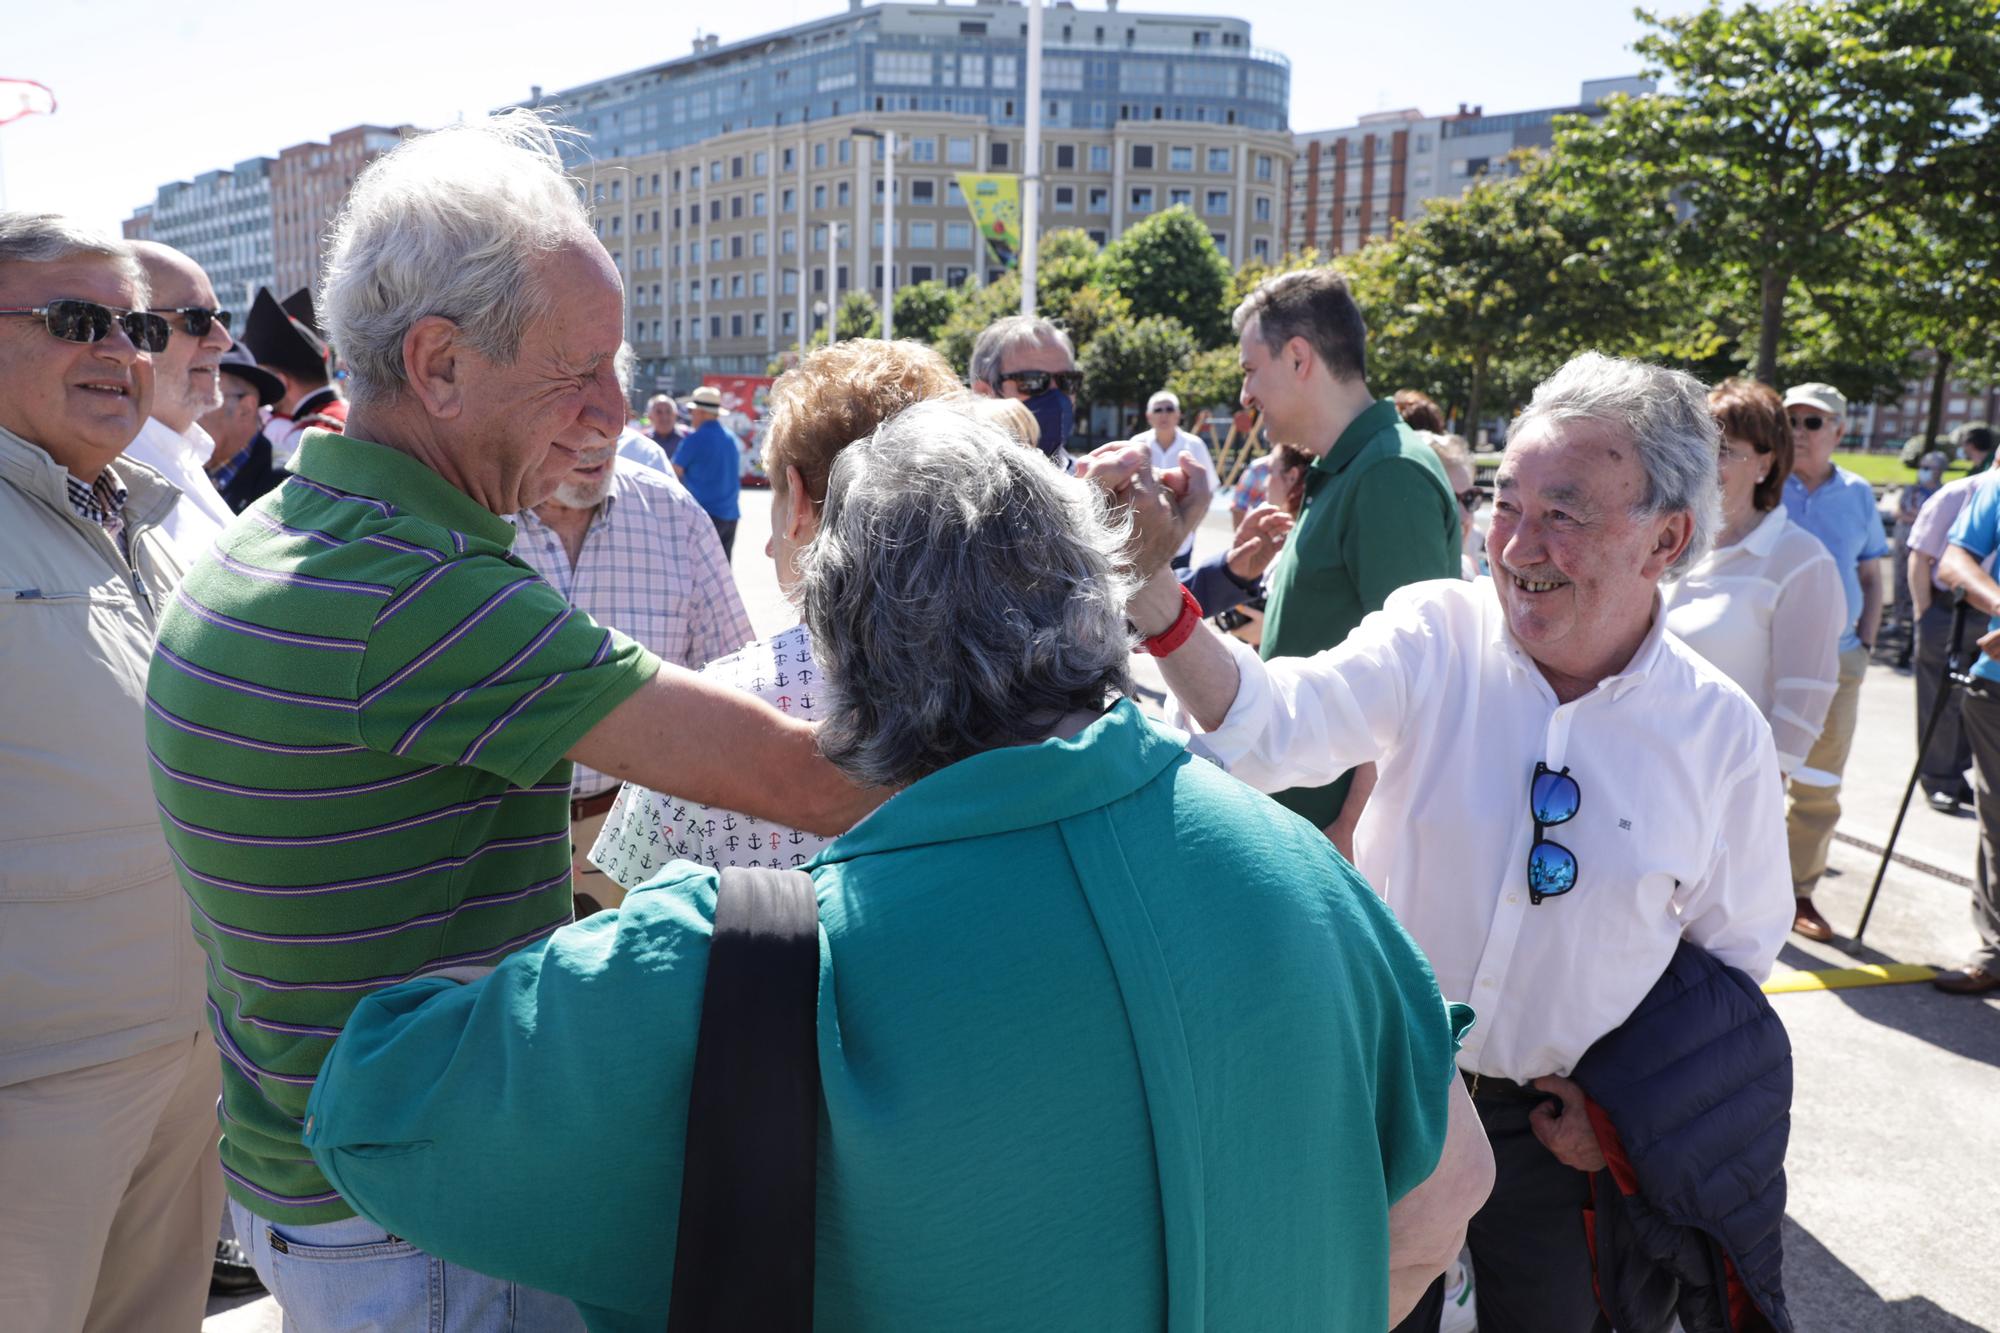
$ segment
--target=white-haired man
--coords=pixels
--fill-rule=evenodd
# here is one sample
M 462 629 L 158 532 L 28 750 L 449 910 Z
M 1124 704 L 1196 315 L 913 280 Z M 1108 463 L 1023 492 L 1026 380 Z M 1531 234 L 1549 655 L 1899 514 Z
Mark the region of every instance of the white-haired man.
M 0 212 L 0 509 L 1 662 L 7 681 L 6 723 L 0 736 L 0 1126 L 0 1328 L 11 1330 L 194 1328 L 201 1318 L 223 1189 L 215 1157 L 216 1051 L 201 1021 L 202 965 L 148 784 L 142 687 L 158 617 L 186 566 L 162 525 L 181 497 L 158 473 L 123 454 L 153 401 L 153 360 L 170 347 L 168 319 L 149 313 L 145 277 L 130 249 L 53 215 Z
M 1657 587 L 1697 559 L 1717 526 L 1716 435 L 1702 386 L 1686 375 L 1586 353 L 1543 384 L 1513 431 L 1497 479 L 1490 581 L 1436 580 L 1401 588 L 1338 646 L 1309 658 L 1260 659 L 1255 652 L 1197 623 L 1177 648 L 1183 597 L 1173 580 L 1156 573 L 1130 606 L 1133 624 L 1159 642 L 1165 679 L 1201 733 L 1196 744 L 1253 786 L 1274 791 L 1374 761 L 1380 782 L 1357 827 L 1355 862 L 1430 957 L 1445 995 L 1472 1003 L 1480 1016 L 1458 1059 L 1495 1149 L 1499 1184 L 1470 1229 L 1481 1330 L 1575 1333 L 1601 1327 L 1581 1215 L 1603 1156 L 1570 1073 L 1599 1039 L 1623 1025 L 1687 940 L 1756 979 L 1767 975 L 1791 920 L 1777 756 L 1768 726 L 1743 692 L 1665 631 Z M 1107 477 L 1143 464 L 1132 449 Z
M 1163 473 L 1172 468 L 1185 466 L 1182 460 L 1184 454 L 1210 475 L 1211 484 L 1216 481 L 1212 457 L 1205 441 L 1182 428 L 1181 404 L 1173 391 L 1163 389 L 1153 394 L 1147 405 L 1147 430 L 1133 437 L 1132 443 L 1144 443 L 1150 447 L 1153 468 L 1156 473 Z M 1195 537 L 1190 533 L 1180 550 L 1176 552 L 1171 563 L 1174 569 L 1186 569 L 1191 561 Z
M 740 648 L 755 636 L 712 521 L 677 478 L 631 460 L 609 444 L 586 449 L 550 498 L 518 515 L 514 553 L 599 624 L 617 629 L 665 661 L 694 671 Z M 585 765 L 576 765 L 571 788 L 573 871 L 578 917 L 619 904 L 625 892 L 591 863 L 588 855 L 619 791 L 618 781 Z
M 155 391 L 152 414 L 126 452 L 164 475 L 183 495 L 163 523 L 169 537 L 183 545 L 190 563 L 206 549 L 235 516 L 206 471 L 216 445 L 198 419 L 224 403 L 220 361 L 234 343 L 228 330 L 230 313 L 220 309 L 205 271 L 184 253 L 155 241 L 133 243 L 152 292 L 152 312 L 164 316 L 173 331 L 166 350 L 155 356 Z
M 627 413 L 614 368 L 625 328 L 622 283 L 565 174 L 552 131 L 517 111 L 416 137 L 369 166 L 349 193 L 331 246 L 324 288 L 325 324 L 350 368 L 353 396 L 346 438 L 308 431 L 285 482 L 199 562 L 163 621 L 148 686 L 154 788 L 210 969 L 209 1010 L 224 1056 L 222 1160 L 239 1238 L 294 1326 L 434 1328 L 491 1328 L 574 1326 L 568 1303 L 431 1259 L 352 1212 L 302 1151 L 307 1097 L 326 1053 L 360 997 L 404 977 L 492 962 L 547 937 L 571 918 L 570 759 L 660 790 L 826 832 L 841 831 L 880 798 L 853 789 L 818 755 L 811 729 L 750 698 L 708 685 L 576 609 L 514 554 L 509 516 L 543 503 L 587 453 L 617 441 Z M 332 1252 L 365 1257 L 329 1266 Z

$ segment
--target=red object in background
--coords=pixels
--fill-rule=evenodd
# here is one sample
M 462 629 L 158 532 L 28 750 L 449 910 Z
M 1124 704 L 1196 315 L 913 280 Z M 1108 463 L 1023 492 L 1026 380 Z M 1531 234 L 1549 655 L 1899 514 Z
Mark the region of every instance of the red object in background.
M 0 126 L 33 114 L 52 115 L 58 107 L 53 92 L 40 83 L 23 79 L 0 78 Z
M 764 473 L 762 460 L 764 435 L 769 426 L 766 408 L 769 390 L 774 381 L 771 376 L 707 374 L 703 378 L 702 385 L 715 387 L 721 395 L 723 407 L 722 421 L 743 443 L 746 449 L 742 478 L 745 485 L 756 487 L 768 486 L 769 482 Z

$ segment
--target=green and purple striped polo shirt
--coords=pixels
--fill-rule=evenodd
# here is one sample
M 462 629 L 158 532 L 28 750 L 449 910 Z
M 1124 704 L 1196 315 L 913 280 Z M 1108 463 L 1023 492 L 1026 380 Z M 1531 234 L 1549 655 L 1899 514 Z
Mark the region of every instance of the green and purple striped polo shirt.
M 323 1060 L 356 1002 L 374 990 L 446 966 L 488 963 L 546 936 L 571 918 L 568 750 L 657 670 L 658 658 L 574 608 L 510 552 L 514 529 L 412 458 L 372 442 L 309 431 L 287 482 L 249 509 L 187 576 L 164 614 L 148 683 L 148 740 L 154 790 L 208 966 L 208 1014 L 223 1058 L 222 1163 L 231 1193 L 259 1216 L 302 1225 L 352 1216 L 299 1143 L 308 1095 Z

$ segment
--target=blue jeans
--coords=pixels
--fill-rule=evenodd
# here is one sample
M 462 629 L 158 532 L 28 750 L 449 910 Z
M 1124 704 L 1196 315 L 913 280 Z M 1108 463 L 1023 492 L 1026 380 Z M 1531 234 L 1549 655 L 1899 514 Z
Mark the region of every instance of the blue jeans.
M 582 1318 L 569 1299 L 494 1278 L 432 1257 L 359 1216 L 336 1222 L 302 1226 L 274 1223 L 253 1215 L 233 1198 L 228 1202 L 232 1223 L 256 1271 L 283 1310 L 285 1333 L 530 1333 L 582 1331 Z

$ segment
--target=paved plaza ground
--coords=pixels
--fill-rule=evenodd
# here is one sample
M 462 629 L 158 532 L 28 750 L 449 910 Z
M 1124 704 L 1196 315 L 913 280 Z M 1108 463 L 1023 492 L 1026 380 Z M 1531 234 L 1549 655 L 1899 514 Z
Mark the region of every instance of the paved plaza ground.
M 1786 1238 L 1786 1286 L 1799 1333 L 1970 1333 L 2000 1329 L 2000 1277 L 1987 1267 L 2000 1242 L 2000 997 L 1962 999 L 1920 983 L 1775 995 L 1772 1000 L 1791 1033 L 1796 1065 Z M 1838 930 L 1852 931 L 1890 827 L 1915 754 L 1914 689 L 1910 675 L 1878 663 L 1868 675 L 1832 868 L 1816 900 Z M 1864 946 L 1812 944 L 1793 936 L 1780 959 L 1781 972 L 1895 963 L 1955 966 L 1974 943 L 1966 888 L 1912 864 L 1891 864 Z M 746 492 L 735 554 L 737 577 L 760 636 L 793 623 L 763 552 L 769 521 L 768 492 Z M 1900 858 L 1959 877 L 1972 874 L 1976 841 L 1975 821 L 1936 814 L 1918 799 L 1896 846 Z M 267 1297 L 211 1304 L 206 1333 L 278 1333 L 281 1317 Z M 1203 526 L 1199 555 L 1218 549 L 1228 534 L 1226 514 L 1216 513 Z M 1142 658 L 1142 682 L 1158 689 L 1157 672 Z

